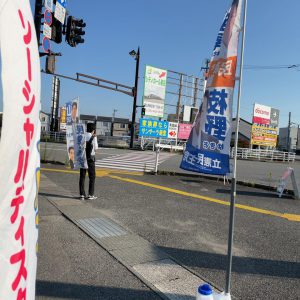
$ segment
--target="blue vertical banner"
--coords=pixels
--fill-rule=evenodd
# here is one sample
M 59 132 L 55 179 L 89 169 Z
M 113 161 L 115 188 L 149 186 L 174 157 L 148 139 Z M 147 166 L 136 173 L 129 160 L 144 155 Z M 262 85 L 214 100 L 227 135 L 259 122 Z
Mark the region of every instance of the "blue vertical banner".
M 87 163 L 86 158 L 85 147 L 86 143 L 85 138 L 85 130 L 84 125 L 80 122 L 79 117 L 79 99 L 77 99 L 66 103 L 66 123 L 67 121 L 66 130 L 66 136 L 68 156 L 70 165 L 72 169 L 87 168 Z
M 232 116 L 232 109 L 233 93 L 235 82 L 237 60 L 239 32 L 241 28 L 240 23 L 242 1 L 234 0 L 224 19 L 218 34 L 214 48 L 207 77 L 205 91 L 202 104 L 197 115 L 185 149 L 180 167 L 186 170 L 215 175 L 225 175 L 231 171 L 229 165 Z
M 82 123 L 78 123 L 74 125 L 73 125 L 75 130 L 74 143 L 74 169 L 77 169 L 82 168 L 86 169 L 88 168 L 87 163 L 85 148 L 86 148 L 85 129 L 83 124 Z

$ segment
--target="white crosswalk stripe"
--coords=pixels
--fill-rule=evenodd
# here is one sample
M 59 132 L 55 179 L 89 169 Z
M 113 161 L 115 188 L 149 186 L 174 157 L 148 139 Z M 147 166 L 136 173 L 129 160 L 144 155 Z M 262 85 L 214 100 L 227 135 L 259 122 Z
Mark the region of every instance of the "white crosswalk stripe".
M 156 153 L 154 152 L 131 152 L 133 153 L 128 153 L 120 155 L 114 155 L 100 160 L 96 160 L 95 164 L 97 168 L 112 169 L 127 170 L 134 171 L 149 172 L 153 171 L 155 167 Z M 159 156 L 159 160 L 158 164 L 160 164 L 174 154 L 166 153 L 161 152 Z

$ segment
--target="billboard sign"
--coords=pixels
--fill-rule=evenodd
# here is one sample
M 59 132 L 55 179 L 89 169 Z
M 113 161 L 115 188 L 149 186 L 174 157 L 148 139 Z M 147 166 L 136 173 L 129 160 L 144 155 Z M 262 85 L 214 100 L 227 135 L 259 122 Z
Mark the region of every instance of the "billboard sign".
M 145 71 L 145 78 L 144 89 L 143 104 L 145 108 L 145 116 L 164 117 L 164 103 L 166 90 L 167 74 L 167 70 L 157 68 L 147 65 Z
M 267 127 L 256 125 L 252 125 L 251 138 L 251 144 L 254 145 L 267 146 L 272 147 L 276 147 L 277 141 L 278 132 L 278 128 Z
M 180 123 L 178 127 L 178 137 L 179 139 L 183 139 L 187 140 L 189 137 L 190 133 L 192 129 L 192 124 L 188 124 Z
M 174 122 L 168 122 L 168 138 L 177 139 L 178 131 L 178 123 Z
M 274 108 L 271 108 L 270 121 L 270 126 L 273 127 L 279 127 L 279 110 Z
M 168 138 L 168 127 L 169 125 L 167 121 L 162 121 L 151 119 L 146 119 L 144 118 L 140 120 L 140 131 L 139 133 L 140 137 L 149 137 L 164 138 Z
M 66 131 L 66 119 L 67 121 L 66 112 L 66 107 L 61 107 L 60 110 L 60 131 Z
M 253 118 L 253 123 L 263 125 L 270 125 L 271 107 L 255 103 L 254 107 Z

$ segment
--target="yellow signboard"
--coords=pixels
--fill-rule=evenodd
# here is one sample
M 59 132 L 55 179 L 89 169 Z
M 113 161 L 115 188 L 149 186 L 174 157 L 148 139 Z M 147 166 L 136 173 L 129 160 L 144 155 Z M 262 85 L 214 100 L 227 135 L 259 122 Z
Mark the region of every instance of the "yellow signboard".
M 61 107 L 60 110 L 60 117 L 61 119 L 60 118 L 61 123 L 66 123 L 66 107 Z
M 266 127 L 264 126 L 252 125 L 251 136 L 251 144 L 254 145 L 267 146 L 272 147 L 276 147 L 277 141 L 278 132 L 278 128 Z

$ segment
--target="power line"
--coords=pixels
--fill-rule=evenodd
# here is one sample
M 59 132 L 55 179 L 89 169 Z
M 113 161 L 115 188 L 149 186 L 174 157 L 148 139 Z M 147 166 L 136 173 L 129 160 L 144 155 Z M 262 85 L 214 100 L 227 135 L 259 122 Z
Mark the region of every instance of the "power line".
M 265 70 L 282 69 L 295 69 L 300 68 L 300 64 L 290 64 L 288 65 L 244 65 L 244 69 L 261 70 Z

